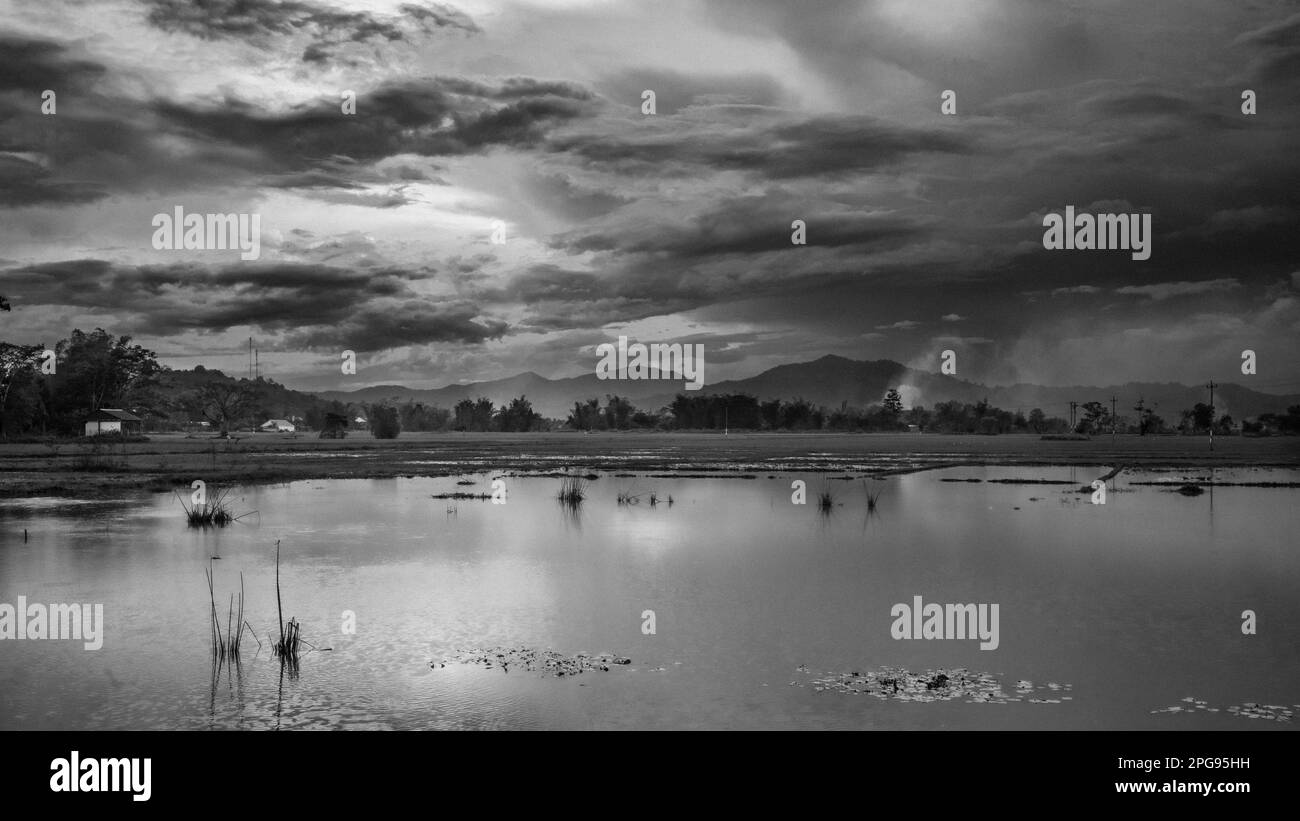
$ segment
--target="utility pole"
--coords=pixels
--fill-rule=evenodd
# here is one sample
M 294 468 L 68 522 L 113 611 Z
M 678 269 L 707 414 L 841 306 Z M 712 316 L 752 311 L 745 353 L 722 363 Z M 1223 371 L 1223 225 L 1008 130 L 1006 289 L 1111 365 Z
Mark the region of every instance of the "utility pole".
M 1210 392 L 1209 396 L 1210 400 L 1209 406 L 1210 408 L 1210 429 L 1209 438 L 1210 450 L 1213 451 L 1214 447 L 1214 426 L 1215 418 L 1213 396 L 1215 385 L 1212 379 L 1206 386 Z
M 1116 428 L 1116 406 L 1117 398 L 1113 396 L 1111 397 L 1112 409 L 1112 444 L 1115 440 Z
M 1078 403 L 1075 401 L 1069 401 L 1070 409 L 1070 429 L 1073 433 L 1075 429 L 1075 420 L 1076 410 Z

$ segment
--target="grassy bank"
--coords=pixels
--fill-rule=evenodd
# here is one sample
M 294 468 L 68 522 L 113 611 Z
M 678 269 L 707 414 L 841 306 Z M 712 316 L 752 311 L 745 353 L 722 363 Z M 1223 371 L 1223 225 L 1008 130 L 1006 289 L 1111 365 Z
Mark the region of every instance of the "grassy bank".
M 1266 467 L 1300 468 L 1300 437 L 1216 438 L 1212 453 L 1205 437 L 1099 437 L 1089 441 L 1045 441 L 1029 435 L 973 436 L 914 434 L 861 434 L 559 433 L 502 434 L 480 433 L 414 433 L 383 441 L 363 435 L 337 440 L 251 435 L 236 442 L 190 439 L 177 435 L 157 435 L 147 442 L 118 444 L 92 451 L 91 446 L 72 442 L 57 445 L 0 443 L 0 496 L 102 495 L 136 488 L 169 492 L 196 479 L 219 484 L 271 483 L 306 479 L 452 475 L 481 471 L 533 472 L 591 470 L 623 472 L 759 474 L 786 471 L 845 473 L 899 473 L 962 465 L 1124 465 L 1143 468 Z

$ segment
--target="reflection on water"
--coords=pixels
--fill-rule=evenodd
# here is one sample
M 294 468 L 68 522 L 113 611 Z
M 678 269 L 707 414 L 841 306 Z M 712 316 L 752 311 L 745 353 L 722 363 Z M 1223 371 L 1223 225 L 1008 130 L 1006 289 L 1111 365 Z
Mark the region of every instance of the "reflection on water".
M 0 501 L 0 602 L 103 602 L 106 641 L 95 653 L 72 641 L 0 641 L 0 728 L 941 728 L 1285 728 L 1299 696 L 1300 557 L 1291 548 L 1300 520 L 1296 489 L 1221 486 L 1197 498 L 1135 481 L 1184 478 L 1170 473 L 1122 473 L 1101 506 L 1076 490 L 1097 476 L 1096 468 L 957 468 L 866 481 L 789 473 L 755 480 L 603 476 L 587 484 L 580 505 L 558 504 L 556 478 L 507 477 L 506 502 L 433 500 L 432 493 L 490 489 L 491 474 L 476 475 L 477 487 L 457 487 L 456 478 L 312 481 L 243 489 L 231 495 L 235 509 L 258 509 L 261 522 L 205 531 L 187 529 L 173 497 L 163 493 L 97 503 Z M 965 669 L 982 681 L 1070 682 L 1070 698 L 890 700 L 843 697 L 860 686 L 853 672 L 908 670 L 923 684 Z M 891 606 L 917 597 L 940 603 L 997 603 L 1001 608 L 999 649 L 981 652 L 977 640 L 893 640 Z M 564 676 L 454 661 L 467 647 L 629 657 L 631 665 Z M 218 591 L 245 581 L 245 617 L 257 634 L 236 660 L 212 660 L 205 567 L 212 563 Z M 285 666 L 269 651 L 278 630 L 273 545 L 280 539 L 283 618 L 297 618 L 314 650 Z M 1296 481 L 1294 471 L 1217 470 L 1217 481 Z M 943 483 L 944 479 L 1041 478 L 1070 484 Z M 807 481 L 807 505 L 791 504 L 795 479 Z M 1242 635 L 1244 610 L 1257 613 L 1258 634 Z M 839 686 L 809 687 L 800 667 Z M 1242 720 L 1260 711 L 1276 713 L 1276 720 Z M 833 500 L 823 515 L 817 497 L 823 491 Z M 882 495 L 868 511 L 868 489 Z M 652 610 L 654 633 L 642 632 Z

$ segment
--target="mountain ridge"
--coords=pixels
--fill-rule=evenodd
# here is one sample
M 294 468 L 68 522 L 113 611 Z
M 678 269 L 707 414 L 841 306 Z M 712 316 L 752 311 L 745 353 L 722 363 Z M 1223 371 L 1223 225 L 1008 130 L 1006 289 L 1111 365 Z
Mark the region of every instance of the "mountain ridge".
M 892 360 L 856 360 L 829 353 L 811 361 L 779 364 L 750 377 L 711 383 L 699 392 L 685 392 L 683 380 L 599 380 L 594 373 L 553 379 L 528 371 L 501 379 L 449 384 L 439 388 L 414 389 L 399 385 L 368 386 L 349 391 L 310 391 L 323 399 L 350 402 L 418 402 L 450 408 L 461 400 L 485 396 L 498 405 L 522 394 L 545 416 L 564 420 L 576 402 L 613 395 L 624 397 L 645 410 L 656 410 L 671 403 L 677 394 L 747 393 L 763 400 L 801 398 L 832 409 L 845 404 L 859 407 L 880 402 L 888 388 L 899 388 L 907 407 L 920 404 L 930 407 L 942 401 L 976 402 L 987 399 L 992 405 L 1010 410 L 1040 408 L 1049 416 L 1068 416 L 1070 402 L 1099 401 L 1108 406 L 1113 395 L 1119 415 L 1129 415 L 1139 398 L 1169 422 L 1176 422 L 1181 411 L 1209 398 L 1205 388 L 1173 382 L 1131 382 L 1102 386 L 1046 386 L 1028 383 L 994 387 L 948 375 L 914 369 Z M 1236 383 L 1216 384 L 1215 409 L 1239 420 L 1269 412 L 1282 413 L 1291 405 L 1300 404 L 1300 394 L 1270 394 Z

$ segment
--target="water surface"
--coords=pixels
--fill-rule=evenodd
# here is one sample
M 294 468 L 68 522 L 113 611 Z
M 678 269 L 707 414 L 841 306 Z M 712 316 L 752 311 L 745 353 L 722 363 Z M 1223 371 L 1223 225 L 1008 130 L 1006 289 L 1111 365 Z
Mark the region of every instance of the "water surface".
M 174 496 L 150 493 L 91 503 L 60 499 L 0 500 L 0 601 L 103 602 L 107 637 L 99 652 L 70 641 L 0 641 L 0 728 L 514 728 L 1290 728 L 1290 722 L 1239 717 L 1227 708 L 1248 703 L 1293 708 L 1300 699 L 1300 560 L 1292 548 L 1300 520 L 1295 488 L 1224 487 L 1192 498 L 1131 481 L 1190 479 L 1203 473 L 1124 473 L 1103 506 L 1074 491 L 1097 475 L 1098 468 L 986 467 L 841 482 L 826 474 L 759 474 L 756 479 L 616 477 L 602 474 L 576 513 L 556 504 L 557 478 L 506 477 L 507 502 L 435 500 L 431 494 L 456 491 L 491 493 L 491 473 L 472 475 L 473 487 L 449 478 L 306 481 L 241 489 L 231 497 L 237 512 L 258 512 L 223 530 L 188 530 Z M 816 689 L 812 681 L 830 671 L 872 670 L 887 666 L 915 670 L 964 667 L 1006 680 L 1068 684 L 1070 699 L 1056 703 L 899 702 Z M 246 637 L 242 664 L 212 673 L 205 569 L 212 555 L 221 607 L 244 575 L 247 615 L 265 646 L 276 625 L 273 546 L 281 540 L 284 616 L 295 616 L 318 651 L 305 654 L 295 676 Z M 928 603 L 998 603 L 1000 647 L 982 652 L 975 641 L 893 640 L 890 608 L 919 595 Z M 496 646 L 625 654 L 633 664 L 565 678 L 458 663 L 459 650 Z M 1297 481 L 1296 471 L 1219 470 L 1217 481 Z M 945 483 L 942 478 L 1041 478 L 1076 484 Z M 808 505 L 790 503 L 795 479 L 807 481 Z M 1242 635 L 1241 612 L 1258 614 L 1258 635 Z M 884 491 L 874 516 L 867 512 L 865 487 Z M 829 514 L 819 512 L 816 495 L 825 489 L 836 500 Z M 642 634 L 645 610 L 654 610 L 656 634 Z M 356 634 L 342 633 L 344 611 L 355 613 Z M 617 505 L 619 490 L 640 495 L 636 505 Z

